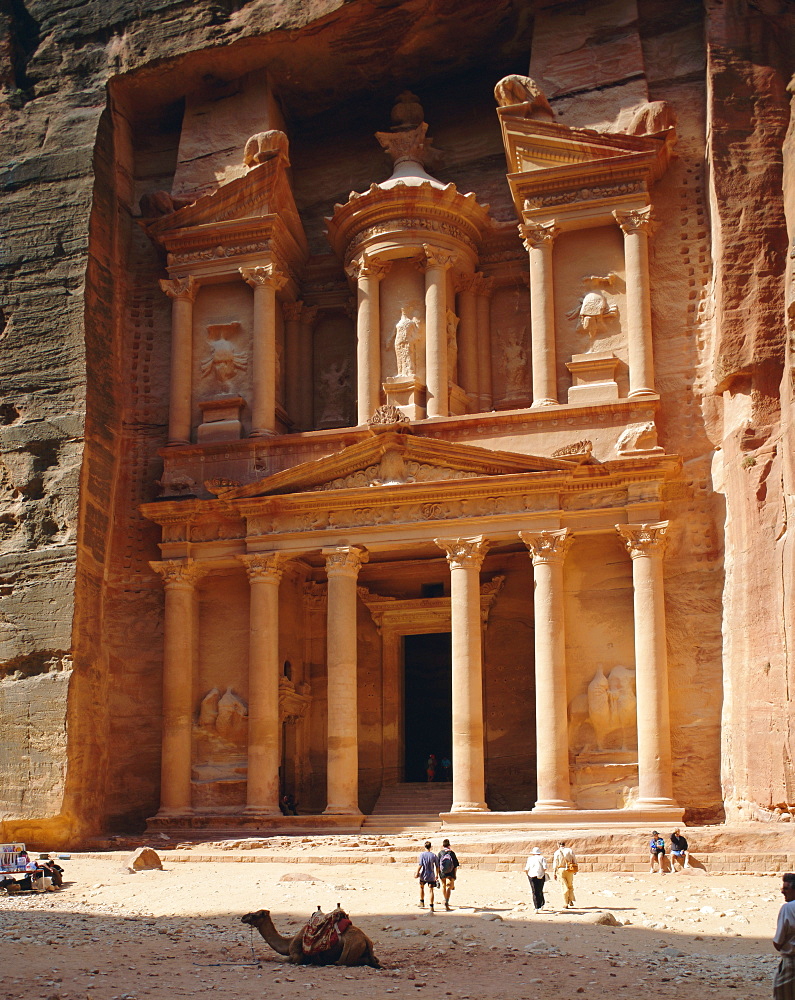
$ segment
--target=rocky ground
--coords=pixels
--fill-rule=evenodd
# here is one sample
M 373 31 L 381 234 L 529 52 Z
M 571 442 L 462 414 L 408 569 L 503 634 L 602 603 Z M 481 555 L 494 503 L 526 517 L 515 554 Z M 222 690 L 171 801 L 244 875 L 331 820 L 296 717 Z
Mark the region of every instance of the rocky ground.
M 100 860 L 77 857 L 64 862 L 66 885 L 61 892 L 0 898 L 0 998 L 10 1000 L 160 1000 L 209 994 L 219 998 L 361 998 L 426 996 L 478 1000 L 532 997 L 561 1000 L 603 996 L 607 989 L 627 998 L 769 998 L 776 955 L 770 943 L 780 902 L 780 878 L 770 875 L 712 875 L 701 872 L 661 875 L 612 873 L 579 874 L 576 884 L 577 909 L 563 911 L 559 883 L 549 883 L 549 912 L 534 914 L 524 873 L 461 869 L 451 912 L 420 910 L 411 863 L 356 864 L 357 851 L 338 865 L 313 863 L 311 844 L 291 862 L 251 863 L 222 861 L 178 862 L 161 850 L 164 870 L 128 873 L 118 856 Z M 239 921 L 245 912 L 268 907 L 281 934 L 293 933 L 319 904 L 326 911 L 339 902 L 372 939 L 385 969 L 292 967 Z M 617 926 L 595 923 L 605 911 L 614 915 Z

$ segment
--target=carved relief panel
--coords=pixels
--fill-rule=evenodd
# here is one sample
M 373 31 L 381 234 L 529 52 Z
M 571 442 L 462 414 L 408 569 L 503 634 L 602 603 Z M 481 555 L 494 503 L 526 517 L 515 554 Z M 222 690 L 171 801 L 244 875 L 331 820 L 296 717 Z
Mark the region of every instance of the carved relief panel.
M 226 437 L 245 436 L 251 428 L 250 411 L 251 393 L 253 305 L 250 290 L 240 281 L 200 287 L 193 309 L 192 424 L 195 429 L 213 422 L 240 420 L 238 434 L 226 433 Z
M 508 409 L 529 406 L 531 401 L 530 303 L 528 289 L 522 285 L 497 288 L 494 293 L 491 310 L 492 376 L 495 409 Z
M 356 362 L 356 336 L 353 318 L 341 310 L 320 315 L 315 327 L 314 341 L 313 404 L 315 429 L 321 429 L 356 424 L 355 409 Z

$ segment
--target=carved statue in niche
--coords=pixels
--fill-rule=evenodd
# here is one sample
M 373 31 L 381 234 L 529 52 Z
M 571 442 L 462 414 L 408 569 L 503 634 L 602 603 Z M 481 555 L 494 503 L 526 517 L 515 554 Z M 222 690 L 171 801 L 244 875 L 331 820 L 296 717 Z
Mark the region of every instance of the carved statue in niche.
M 401 315 L 396 325 L 393 337 L 399 377 L 416 377 L 416 347 L 420 334 L 420 321 L 415 317 L 409 316 L 407 312 L 407 306 L 401 306 Z
M 459 319 L 453 311 L 448 309 L 446 315 L 447 346 L 448 368 L 448 372 L 449 382 L 453 384 L 457 383 L 457 368 L 458 352 L 457 329 L 459 323 Z
M 232 691 L 232 687 L 228 687 L 222 697 L 218 688 L 213 688 L 202 700 L 199 711 L 198 724 L 201 728 L 215 734 L 233 743 L 245 742 L 247 729 L 247 707 L 244 701 Z
M 247 352 L 239 349 L 231 338 L 240 333 L 241 328 L 239 323 L 211 325 L 207 327 L 209 352 L 202 361 L 200 368 L 202 378 L 212 377 L 220 384 L 224 391 L 229 391 L 231 383 L 239 372 L 246 370 L 248 359 Z
M 578 319 L 577 329 L 588 335 L 591 341 L 588 351 L 593 351 L 597 337 L 608 332 L 609 321 L 618 315 L 618 308 L 609 302 L 602 289 L 603 287 L 614 288 L 620 280 L 613 271 L 606 276 L 591 275 L 583 278 L 583 283 L 588 289 L 576 307 L 566 314 L 569 319 Z
M 506 395 L 510 396 L 526 391 L 527 354 L 524 343 L 524 336 L 526 327 L 522 327 L 514 336 L 504 342 L 503 348 L 504 358 L 504 368 L 506 387 Z
M 621 665 L 614 666 L 606 676 L 602 664 L 598 664 L 593 678 L 588 685 L 586 693 L 577 696 L 570 702 L 569 711 L 573 742 L 581 744 L 579 749 L 586 750 L 594 747 L 603 752 L 634 749 L 636 741 L 636 714 L 635 675 L 633 670 Z
M 320 377 L 319 394 L 322 406 L 319 422 L 320 426 L 325 426 L 345 421 L 346 400 L 351 387 L 350 378 L 350 363 L 347 359 L 332 364 Z

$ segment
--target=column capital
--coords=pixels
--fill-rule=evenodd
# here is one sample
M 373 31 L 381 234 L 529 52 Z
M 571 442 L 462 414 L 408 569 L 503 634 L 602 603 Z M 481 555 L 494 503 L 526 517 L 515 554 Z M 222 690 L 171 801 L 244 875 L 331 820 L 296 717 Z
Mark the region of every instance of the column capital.
M 625 211 L 615 210 L 611 213 L 625 235 L 641 233 L 651 236 L 656 228 L 656 222 L 653 217 L 651 204 L 643 208 Z
M 391 268 L 391 261 L 380 261 L 363 253 L 360 257 L 354 258 L 345 269 L 347 274 L 357 282 L 362 279 L 373 278 L 379 280 L 383 278 Z
M 471 272 L 455 273 L 453 281 L 454 287 L 456 292 L 476 292 L 476 288 L 482 276 Z
M 354 575 L 358 574 L 360 567 L 369 560 L 369 554 L 363 546 L 355 545 L 351 546 L 342 546 L 322 549 L 321 553 L 325 558 L 327 575 Z
M 278 583 L 282 576 L 284 565 L 290 559 L 286 554 L 277 552 L 270 553 L 256 553 L 245 555 L 240 555 L 236 557 L 245 567 L 250 583 L 265 581 Z
M 560 230 L 556 225 L 555 220 L 545 223 L 536 223 L 520 224 L 518 228 L 526 250 L 543 248 L 545 246 L 551 246 L 555 238 L 559 235 Z
M 189 301 L 194 302 L 199 288 L 199 281 L 191 275 L 174 279 L 160 279 L 159 284 L 162 290 L 169 298 Z
M 273 288 L 275 292 L 279 290 L 288 282 L 288 277 L 273 264 L 253 267 L 243 267 L 239 268 L 239 272 L 245 282 L 254 288 L 259 287 L 268 287 Z
M 467 538 L 445 539 L 435 538 L 434 543 L 445 552 L 447 560 L 451 569 L 462 568 L 472 568 L 479 570 L 490 544 L 489 540 L 482 535 Z
M 286 322 L 300 322 L 302 318 L 302 314 L 304 309 L 304 303 L 300 300 L 294 301 L 287 301 L 282 304 L 283 315 Z
M 642 557 L 653 557 L 662 558 L 667 542 L 666 534 L 669 524 L 669 520 L 653 523 L 616 525 L 616 530 L 623 541 L 628 552 L 633 560 Z
M 426 269 L 454 267 L 458 259 L 455 253 L 427 244 L 422 244 L 422 248 L 425 256 L 425 260 L 420 262 Z
M 161 576 L 167 589 L 175 588 L 192 589 L 196 582 L 208 572 L 208 567 L 204 564 L 189 558 L 182 560 L 150 561 L 150 567 Z
M 554 563 L 563 561 L 567 552 L 574 540 L 573 536 L 568 528 L 563 529 L 519 532 L 520 537 L 529 550 L 532 558 L 533 565 Z
M 473 276 L 474 280 L 473 285 L 473 290 L 477 296 L 489 297 L 492 295 L 494 286 L 494 278 L 487 278 L 482 272 L 476 272 Z
M 307 326 L 313 324 L 319 311 L 319 306 L 317 305 L 308 306 L 304 304 L 302 308 L 301 317 L 301 324 Z

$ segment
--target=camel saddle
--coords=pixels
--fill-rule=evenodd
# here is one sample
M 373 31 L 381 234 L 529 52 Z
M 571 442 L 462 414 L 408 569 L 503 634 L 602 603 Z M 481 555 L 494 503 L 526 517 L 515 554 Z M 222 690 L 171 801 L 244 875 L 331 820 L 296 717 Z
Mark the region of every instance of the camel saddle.
M 319 910 L 313 913 L 303 930 L 301 940 L 303 953 L 308 956 L 328 951 L 338 943 L 340 937 L 352 923 L 343 911 L 337 909 L 325 915 Z

